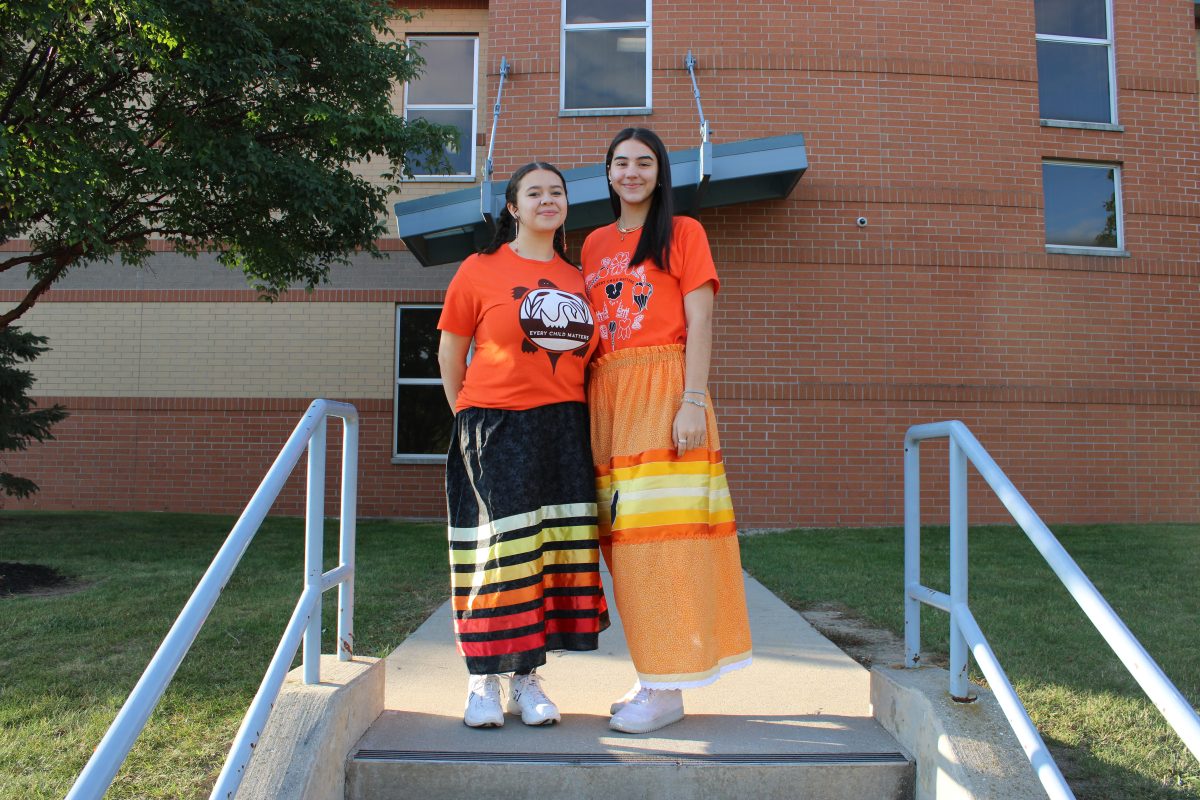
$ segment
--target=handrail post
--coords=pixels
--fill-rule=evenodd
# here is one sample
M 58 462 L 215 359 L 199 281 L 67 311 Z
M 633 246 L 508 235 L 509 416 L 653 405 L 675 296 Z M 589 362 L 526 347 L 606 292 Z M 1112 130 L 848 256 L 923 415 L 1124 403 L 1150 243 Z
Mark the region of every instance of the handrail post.
M 904 570 L 905 666 L 914 667 L 920 663 L 921 621 L 921 603 L 912 593 L 920 585 L 920 546 L 921 542 L 920 521 L 920 460 L 919 441 L 909 440 L 906 436 L 904 458 Z
M 357 484 L 358 438 L 358 420 L 346 418 L 343 422 L 343 460 L 342 464 L 339 563 L 349 568 L 351 575 L 339 585 L 338 598 L 338 655 L 340 661 L 350 661 L 354 651 L 354 628 L 353 624 L 354 608 Z
M 311 609 L 303 640 L 303 682 L 309 685 L 320 683 L 320 661 L 322 610 L 321 587 L 323 571 L 323 554 L 325 469 L 327 428 L 327 417 L 323 417 L 308 444 L 305 565 L 305 589 L 316 586 L 316 598 Z
M 972 700 L 968 675 L 969 648 L 960 623 L 958 608 L 966 608 L 968 593 L 968 562 L 967 461 L 965 453 L 952 435 L 949 442 L 950 519 L 950 594 L 951 598 L 950 627 L 950 694 L 955 701 L 964 702 Z

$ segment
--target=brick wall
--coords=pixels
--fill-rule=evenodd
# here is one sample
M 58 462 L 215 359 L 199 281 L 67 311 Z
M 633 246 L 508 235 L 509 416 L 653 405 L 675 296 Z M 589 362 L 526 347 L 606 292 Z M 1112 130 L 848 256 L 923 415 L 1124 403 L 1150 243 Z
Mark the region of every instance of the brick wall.
M 1200 49 L 1192 2 L 1148 3 L 1114 0 L 1120 132 L 1055 128 L 1040 125 L 1033 3 L 834 0 L 741 4 L 655 2 L 653 27 L 653 114 L 633 117 L 559 117 L 559 1 L 499 0 L 440 4 L 411 30 L 481 30 L 482 112 L 494 101 L 500 56 L 514 63 L 496 141 L 497 177 L 536 156 L 568 168 L 597 162 L 615 130 L 631 124 L 652 126 L 677 150 L 696 146 L 697 116 L 683 57 L 690 48 L 699 60 L 698 83 L 718 142 L 802 132 L 811 166 L 790 198 L 703 212 L 722 275 L 712 381 L 739 519 L 747 526 L 901 524 L 902 436 L 909 424 L 956 417 L 966 422 L 1047 522 L 1200 519 L 1200 199 Z M 118 408 L 89 397 L 73 397 L 77 415 L 59 429 L 60 440 L 12 462 L 48 487 L 36 501 L 48 507 L 102 504 L 236 511 L 245 501 L 307 401 L 183 396 L 159 400 L 129 398 Z M 1127 258 L 1045 253 L 1041 164 L 1048 157 L 1121 164 Z M 362 512 L 371 515 L 439 516 L 442 512 L 440 467 L 390 465 L 390 403 L 372 390 L 346 388 L 364 404 L 364 484 Z M 945 521 L 945 444 L 927 444 L 923 479 L 927 521 Z M 973 478 L 972 521 L 1003 521 L 1004 511 Z M 301 509 L 291 488 L 280 509 Z M 442 183 L 413 191 L 460 189 Z
M 626 125 L 649 125 L 675 149 L 695 146 L 696 113 L 682 56 L 693 50 L 705 109 L 720 141 L 803 132 L 811 166 L 790 199 L 708 210 L 702 214 L 725 282 L 718 304 L 713 386 L 720 408 L 733 489 L 744 523 L 768 525 L 900 524 L 901 518 L 901 441 L 908 424 L 957 417 L 965 420 L 1047 519 L 1196 519 L 1200 514 L 1200 450 L 1192 433 L 1200 416 L 1196 277 L 1200 269 L 1200 134 L 1192 3 L 1152 4 L 1115 0 L 1119 119 L 1125 132 L 1046 128 L 1039 123 L 1033 4 L 909 2 L 745 3 L 734 16 L 716 2 L 654 4 L 654 111 L 651 116 L 558 118 L 558 4 L 494 2 L 490 38 L 517 63 L 497 141 L 499 172 L 514 168 L 534 152 L 568 167 L 597 161 L 613 132 Z M 1045 157 L 1121 163 L 1127 259 L 1046 254 L 1040 168 Z M 945 512 L 936 455 L 925 477 L 930 513 Z M 1004 519 L 1000 506 L 976 491 L 972 518 Z
M 32 330 L 49 334 L 51 350 L 33 363 L 37 394 L 103 397 L 257 397 L 265 398 L 344 397 L 392 398 L 394 374 L 389 368 L 395 347 L 395 311 L 392 303 L 318 302 L 139 302 L 133 292 L 130 302 L 45 302 L 37 304 L 21 321 Z M 227 293 L 231 295 L 252 296 L 252 292 Z
M 180 511 L 237 514 L 243 509 L 306 409 L 309 401 L 217 398 L 126 398 L 56 397 L 43 400 L 60 402 L 72 409 L 72 416 L 55 428 L 56 441 L 37 446 L 35 459 L 22 459 L 19 473 L 38 482 L 42 490 L 28 502 L 5 501 L 8 507 L 68 509 Z M 355 404 L 360 413 L 359 510 L 360 515 L 445 518 L 444 481 L 441 468 L 391 464 L 392 401 L 341 397 Z M 341 441 L 341 423 L 332 419 L 328 425 L 327 514 L 338 514 Z M 304 513 L 305 465 L 303 456 L 271 512 L 297 516 Z

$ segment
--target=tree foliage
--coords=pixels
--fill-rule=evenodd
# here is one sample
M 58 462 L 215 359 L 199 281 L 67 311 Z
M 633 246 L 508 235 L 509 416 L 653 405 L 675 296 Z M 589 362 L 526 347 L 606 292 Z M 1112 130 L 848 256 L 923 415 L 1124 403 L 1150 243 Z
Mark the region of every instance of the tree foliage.
M 47 349 L 44 345 L 46 339 L 14 327 L 0 328 L 0 452 L 25 450 L 31 441 L 41 442 L 53 438 L 49 427 L 67 417 L 66 409 L 58 404 L 38 410 L 27 394 L 35 380 L 30 372 L 17 366 L 22 362 L 30 362 Z M 0 493 L 21 498 L 29 496 L 39 489 L 33 481 L 0 470 Z
M 442 164 L 454 129 L 396 117 L 389 102 L 392 89 L 415 75 L 421 61 L 414 50 L 388 33 L 389 20 L 408 14 L 372 0 L 0 0 L 0 243 L 28 239 L 30 252 L 0 253 L 0 271 L 24 268 L 36 283 L 21 303 L 0 317 L 0 328 L 10 324 L 69 269 L 117 256 L 134 265 L 146 261 L 149 240 L 158 236 L 188 255 L 214 248 L 225 265 L 244 270 L 253 285 L 270 295 L 290 285 L 316 286 L 356 248 L 376 253 L 374 240 L 384 233 L 385 201 L 399 175 L 407 174 L 406 153 L 419 154 L 426 163 Z M 383 165 L 386 185 L 373 185 L 350 168 L 369 159 Z

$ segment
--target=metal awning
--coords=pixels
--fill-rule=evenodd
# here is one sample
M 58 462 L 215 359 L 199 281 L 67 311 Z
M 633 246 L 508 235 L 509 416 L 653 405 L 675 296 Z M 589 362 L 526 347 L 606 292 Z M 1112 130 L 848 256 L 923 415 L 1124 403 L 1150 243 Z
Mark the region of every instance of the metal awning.
M 797 134 L 721 144 L 702 143 L 700 148 L 669 153 L 675 206 L 679 213 L 694 213 L 702 209 L 788 197 L 808 167 L 803 135 Z M 478 187 L 397 203 L 395 207 L 399 236 L 424 267 L 458 262 L 489 242 L 493 233 L 489 217 L 494 218 L 503 207 L 507 182 L 495 183 L 486 180 Z M 608 224 L 613 218 L 603 164 L 564 171 L 570 204 L 567 221 L 568 231 Z

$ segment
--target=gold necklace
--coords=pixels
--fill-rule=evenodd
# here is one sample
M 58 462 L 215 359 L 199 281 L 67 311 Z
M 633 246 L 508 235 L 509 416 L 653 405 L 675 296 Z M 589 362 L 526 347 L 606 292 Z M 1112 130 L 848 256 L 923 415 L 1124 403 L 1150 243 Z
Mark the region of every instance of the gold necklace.
M 637 231 L 644 227 L 644 222 L 636 226 L 625 228 L 621 225 L 621 221 L 619 218 L 615 226 L 623 242 L 625 239 L 626 235 Z

